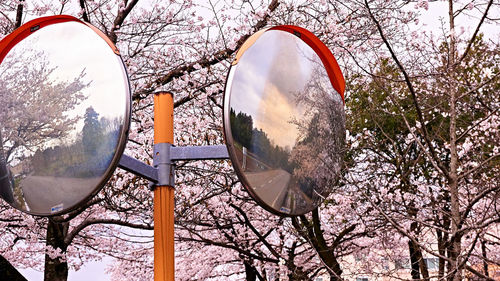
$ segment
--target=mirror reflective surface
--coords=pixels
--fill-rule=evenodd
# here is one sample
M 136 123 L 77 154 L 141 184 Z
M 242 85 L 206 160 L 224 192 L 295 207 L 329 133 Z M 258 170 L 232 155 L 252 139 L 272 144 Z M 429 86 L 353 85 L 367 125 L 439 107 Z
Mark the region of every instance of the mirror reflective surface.
M 116 166 L 125 146 L 130 116 L 130 93 L 128 80 L 122 60 L 105 40 L 87 25 L 76 21 L 46 25 L 37 29 L 31 28 L 32 34 L 22 40 L 11 49 L 0 64 L 0 167 L 0 195 L 13 207 L 34 215 L 52 215 L 64 213 L 83 203 L 97 192 L 104 185 Z
M 341 170 L 345 138 L 345 118 L 343 98 L 333 87 L 324 65 L 317 53 L 299 37 L 291 33 L 279 30 L 267 30 L 250 45 L 231 67 L 226 86 L 224 113 L 224 131 L 229 153 L 235 169 L 242 183 L 256 201 L 267 210 L 280 215 L 300 215 L 310 211 L 319 205 L 337 184 Z

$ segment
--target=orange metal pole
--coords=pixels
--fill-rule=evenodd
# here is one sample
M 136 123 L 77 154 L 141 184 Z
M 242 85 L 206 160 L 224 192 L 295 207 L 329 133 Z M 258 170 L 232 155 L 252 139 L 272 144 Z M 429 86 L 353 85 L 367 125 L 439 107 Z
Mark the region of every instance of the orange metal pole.
M 154 191 L 154 281 L 174 281 L 174 190 L 173 186 L 157 186 Z M 154 97 L 154 143 L 168 143 L 173 144 L 173 96 L 169 93 L 157 93 Z

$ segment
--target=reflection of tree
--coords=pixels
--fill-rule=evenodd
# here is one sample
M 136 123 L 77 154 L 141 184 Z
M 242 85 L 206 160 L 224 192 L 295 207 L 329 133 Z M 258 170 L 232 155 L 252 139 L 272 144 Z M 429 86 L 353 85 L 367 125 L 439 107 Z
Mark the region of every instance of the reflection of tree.
M 5 171 L 9 165 L 13 176 L 15 176 L 12 195 L 3 198 L 13 198 L 19 206 L 24 206 L 24 196 L 20 186 L 21 176 L 31 173 L 33 169 L 33 164 L 25 160 L 37 150 L 53 145 L 68 136 L 71 129 L 77 122 L 78 117 L 71 117 L 66 114 L 71 111 L 85 98 L 81 92 L 87 85 L 81 81 L 85 75 L 83 71 L 72 80 L 63 81 L 59 78 L 54 77 L 57 72 L 57 68 L 51 68 L 43 52 L 30 52 L 17 45 L 2 62 L 0 66 L 0 98 L 3 107 L 0 113 L 0 128 L 2 132 L 2 139 L 0 146 L 2 152 L 2 165 L 6 165 Z
M 289 156 L 289 151 L 286 149 L 274 144 L 273 143 L 265 132 L 261 129 L 253 128 L 253 120 L 251 116 L 239 111 L 237 115 L 233 109 L 230 109 L 230 115 L 231 129 L 234 140 L 237 146 L 245 147 L 258 159 L 254 159 L 262 163 L 260 166 L 266 166 L 277 169 L 281 169 L 289 171 L 291 173 L 293 169 L 288 160 Z
M 253 122 L 252 117 L 241 112 L 240 111 L 237 115 L 231 107 L 230 114 L 230 121 L 231 125 L 232 133 L 234 140 L 243 146 L 249 148 L 251 144 L 253 126 Z
M 99 143 L 101 139 L 101 130 L 98 118 L 99 114 L 91 107 L 87 107 L 84 118 L 84 126 L 82 132 L 82 140 L 84 145 L 84 149 L 87 155 L 93 155 L 97 154 L 97 150 L 99 146 Z
M 299 119 L 291 121 L 298 126 L 299 139 L 291 152 L 291 160 L 294 164 L 294 174 L 303 191 L 312 196 L 312 188 L 321 194 L 326 194 L 338 179 L 340 172 L 345 139 L 345 114 L 343 108 L 343 103 L 339 95 L 332 87 L 322 64 L 319 59 L 311 58 L 312 74 L 303 91 L 295 94 L 296 104 L 305 107 L 304 115 Z
M 55 140 L 60 140 L 67 136 L 70 129 L 77 121 L 79 117 L 70 117 L 66 113 L 74 109 L 76 105 L 86 97 L 80 91 L 87 86 L 81 81 L 86 74 L 82 73 L 71 81 L 55 81 L 53 77 L 56 68 L 50 68 L 42 52 L 33 54 L 23 49 L 14 49 L 4 60 L 0 66 L 0 100 L 2 100 L 3 109 L 0 113 L 0 121 L 3 139 L 2 145 L 6 162 L 10 163 L 14 161 L 15 165 L 21 160 L 28 154 L 47 145 Z

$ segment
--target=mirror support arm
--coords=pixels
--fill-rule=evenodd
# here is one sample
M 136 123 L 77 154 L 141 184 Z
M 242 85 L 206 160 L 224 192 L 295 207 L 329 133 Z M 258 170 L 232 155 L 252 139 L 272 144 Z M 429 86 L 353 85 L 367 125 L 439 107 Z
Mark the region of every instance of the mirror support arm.
M 224 145 L 202 146 L 190 146 L 176 147 L 166 143 L 162 143 L 154 145 L 153 166 L 148 165 L 132 157 L 123 154 L 120 159 L 118 167 L 119 167 L 138 176 L 140 176 L 150 181 L 155 185 L 165 185 L 174 186 L 174 161 L 207 160 L 228 159 L 229 157 L 227 147 Z
M 195 160 L 206 160 L 225 159 L 229 159 L 228 151 L 226 145 L 214 145 L 212 146 L 188 146 L 178 147 L 172 146 L 170 149 L 171 159 L 172 161 Z
M 158 182 L 158 171 L 157 169 L 138 160 L 132 157 L 123 154 L 119 162 L 118 167 L 119 167 L 138 176 L 140 176 L 154 183 Z

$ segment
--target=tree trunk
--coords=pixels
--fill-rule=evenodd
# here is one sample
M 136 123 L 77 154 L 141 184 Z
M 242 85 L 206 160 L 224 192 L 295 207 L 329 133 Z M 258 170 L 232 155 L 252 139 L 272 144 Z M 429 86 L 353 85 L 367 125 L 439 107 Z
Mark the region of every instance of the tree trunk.
M 19 281 L 27 281 L 27 279 L 18 272 L 16 268 L 6 259 L 2 256 L 0 254 L 0 280 Z
M 487 241 L 483 240 L 481 242 L 481 248 L 483 260 L 483 267 L 484 275 L 489 277 L 489 271 L 487 259 L 487 253 L 486 242 Z
M 244 261 L 245 271 L 246 277 L 246 281 L 256 281 L 257 277 L 256 271 L 254 267 L 246 261 Z
M 341 275 L 336 275 L 330 274 L 330 281 L 340 281 L 343 279 L 339 276 Z M 340 267 L 339 268 L 340 270 Z
M 300 216 L 300 225 L 298 219 L 292 219 L 292 222 L 295 228 L 301 235 L 309 240 L 323 262 L 329 268 L 330 276 L 330 281 L 335 281 L 342 280 L 341 276 L 343 272 L 335 254 L 334 251 L 340 240 L 353 231 L 356 226 L 352 225 L 346 228 L 338 234 L 336 240 L 329 246 L 324 237 L 323 232 L 321 229 L 321 222 L 319 218 L 319 213 L 317 208 L 312 211 L 312 221 L 310 221 L 304 216 Z M 305 231 L 302 226 L 306 227 Z
M 417 246 L 417 252 L 419 256 L 419 261 L 420 271 L 422 275 L 422 279 L 425 280 L 429 280 L 429 274 L 427 264 L 426 264 L 421 251 L 420 247 Z
M 64 239 L 68 231 L 69 223 L 57 223 L 50 219 L 49 220 L 47 228 L 46 245 L 51 247 L 55 249 L 60 249 L 61 253 L 65 254 L 67 249 Z M 68 273 L 68 265 L 65 259 L 61 259 L 60 257 L 52 258 L 47 254 L 45 256 L 45 260 L 44 281 L 67 281 Z
M 410 257 L 411 267 L 411 275 L 412 279 L 417 280 L 421 279 L 420 278 L 419 263 L 419 258 L 422 258 L 418 256 L 417 245 L 411 240 L 409 240 L 408 243 Z M 413 222 L 412 225 L 414 224 Z
M 451 204 L 451 242 L 449 259 L 450 257 L 449 280 L 452 281 L 460 281 L 461 277 L 460 258 L 462 249 L 461 248 L 461 234 L 459 234 L 461 217 L 459 197 L 458 172 L 457 134 L 456 124 L 457 120 L 457 112 L 456 108 L 457 96 L 457 87 L 453 81 L 453 76 L 456 60 L 456 37 L 454 20 L 453 1 L 449 0 L 450 41 L 449 48 L 449 67 L 448 71 L 449 79 L 448 85 L 450 98 L 450 126 L 449 130 L 450 136 L 450 160 L 448 186 L 450 194 Z

